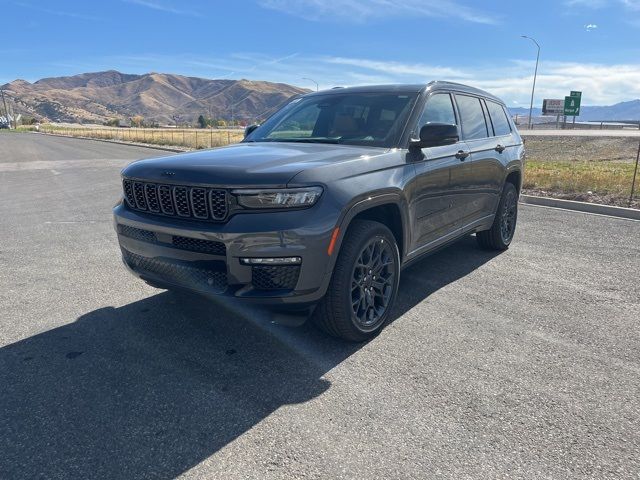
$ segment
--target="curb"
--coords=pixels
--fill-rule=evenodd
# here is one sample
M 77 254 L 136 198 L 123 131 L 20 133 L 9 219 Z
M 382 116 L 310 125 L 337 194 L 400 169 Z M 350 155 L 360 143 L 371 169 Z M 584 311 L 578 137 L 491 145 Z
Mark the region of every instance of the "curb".
M 153 149 L 167 151 L 177 153 L 182 153 L 192 151 L 189 149 L 179 149 L 148 144 L 132 142 L 128 142 L 116 140 L 100 139 L 89 137 L 64 135 L 52 133 L 44 132 L 38 132 L 32 131 L 28 133 L 68 138 L 87 140 L 97 141 L 107 143 Z
M 551 207 L 571 210 L 583 212 L 617 217 L 635 220 L 640 220 L 640 210 L 628 208 L 591 203 L 559 199 L 547 197 L 542 197 L 527 195 L 520 195 L 520 202 L 527 204 Z

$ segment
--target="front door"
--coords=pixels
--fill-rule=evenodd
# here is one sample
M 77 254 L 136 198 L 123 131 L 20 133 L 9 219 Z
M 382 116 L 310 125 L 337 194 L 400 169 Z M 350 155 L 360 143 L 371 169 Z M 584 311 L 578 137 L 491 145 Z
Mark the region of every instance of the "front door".
M 464 141 L 453 145 L 427 148 L 422 149 L 422 158 L 415 162 L 416 176 L 411 187 L 411 216 L 413 221 L 411 251 L 416 251 L 435 245 L 453 235 L 460 226 L 458 217 L 455 213 L 461 202 L 459 186 L 459 180 L 470 167 L 465 156 L 468 150 Z M 421 126 L 427 123 L 436 123 L 457 124 L 455 112 L 450 94 L 446 93 L 437 93 L 430 96 L 414 130 L 418 133 Z

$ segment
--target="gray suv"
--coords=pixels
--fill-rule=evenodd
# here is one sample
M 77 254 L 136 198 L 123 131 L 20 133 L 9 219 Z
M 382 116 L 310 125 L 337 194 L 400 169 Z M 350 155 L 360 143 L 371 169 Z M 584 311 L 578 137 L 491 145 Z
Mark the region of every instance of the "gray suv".
M 214 296 L 224 296 L 310 316 L 327 333 L 353 341 L 364 341 L 379 332 L 388 319 L 397 291 L 402 268 L 444 245 L 474 232 L 481 247 L 502 250 L 507 249 L 514 235 L 524 159 L 523 143 L 501 100 L 485 92 L 455 83 L 433 82 L 426 85 L 396 85 L 341 88 L 296 97 L 261 125 L 248 127 L 243 142 L 227 147 L 135 162 L 122 170 L 123 199 L 114 209 L 115 223 L 124 263 L 136 275 L 157 288 L 183 288 Z

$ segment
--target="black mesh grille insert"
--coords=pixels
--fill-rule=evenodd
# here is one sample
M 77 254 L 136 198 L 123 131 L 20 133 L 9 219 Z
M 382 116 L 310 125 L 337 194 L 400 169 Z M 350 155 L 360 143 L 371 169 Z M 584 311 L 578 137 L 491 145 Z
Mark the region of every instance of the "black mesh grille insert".
M 131 238 L 151 243 L 156 243 L 157 240 L 154 232 L 149 231 L 126 225 L 121 225 L 121 223 L 118 227 L 118 232 L 122 235 Z
M 160 207 L 156 185 L 148 183 L 144 185 L 147 202 L 148 207 L 150 211 L 155 213 L 160 212 Z
M 191 188 L 191 203 L 193 210 L 193 214 L 196 218 L 203 219 L 208 218 L 207 197 L 207 191 L 203 188 Z
M 178 215 L 187 217 L 190 216 L 190 211 L 188 193 L 188 189 L 185 187 L 174 187 L 174 196 L 176 211 Z
M 123 187 L 125 198 L 127 202 L 132 208 L 136 208 L 135 197 L 133 191 L 133 181 L 124 179 L 123 182 Z
M 200 187 L 165 185 L 139 181 L 123 178 L 123 189 L 126 202 L 130 208 L 147 212 L 193 219 L 197 220 L 221 222 L 227 219 L 229 207 L 227 190 Z
M 300 265 L 276 266 L 261 266 L 252 266 L 252 284 L 256 289 L 263 290 L 294 289 L 297 283 L 300 269 Z
M 173 236 L 173 246 L 180 249 L 216 255 L 226 255 L 226 248 L 224 243 L 215 241 L 200 239 L 178 236 Z
M 145 197 L 143 184 L 138 182 L 134 182 L 133 186 L 135 202 L 137 208 L 142 210 L 146 210 L 147 206 Z
M 227 214 L 227 198 L 226 191 L 222 190 L 210 190 L 210 201 L 212 217 L 216 220 L 224 220 Z
M 162 213 L 169 215 L 175 215 L 175 210 L 173 202 L 171 187 L 164 185 L 158 187 L 160 202 Z
M 123 258 L 129 267 L 143 275 L 147 273 L 154 275 L 167 282 L 173 284 L 214 293 L 223 293 L 227 288 L 227 279 L 226 272 L 223 268 L 225 263 L 217 262 L 219 267 L 206 268 L 186 265 L 179 263 L 175 263 L 164 259 L 144 257 L 122 249 Z

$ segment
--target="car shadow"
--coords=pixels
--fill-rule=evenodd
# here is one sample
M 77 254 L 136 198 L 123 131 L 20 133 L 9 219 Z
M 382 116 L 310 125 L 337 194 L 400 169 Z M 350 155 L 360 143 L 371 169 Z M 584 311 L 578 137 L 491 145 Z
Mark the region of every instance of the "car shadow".
M 270 325 L 257 311 L 230 311 L 203 298 L 163 292 L 118 308 L 102 308 L 80 316 L 76 321 L 7 346 L 0 350 L 0 478 L 173 478 L 190 469 L 260 422 L 281 406 L 310 401 L 329 389 L 331 383 L 322 375 L 367 344 L 349 344 L 327 337 L 309 325 L 294 329 Z M 476 248 L 472 239 L 465 239 L 406 270 L 394 315 L 396 319 L 431 293 L 476 269 L 495 255 Z

